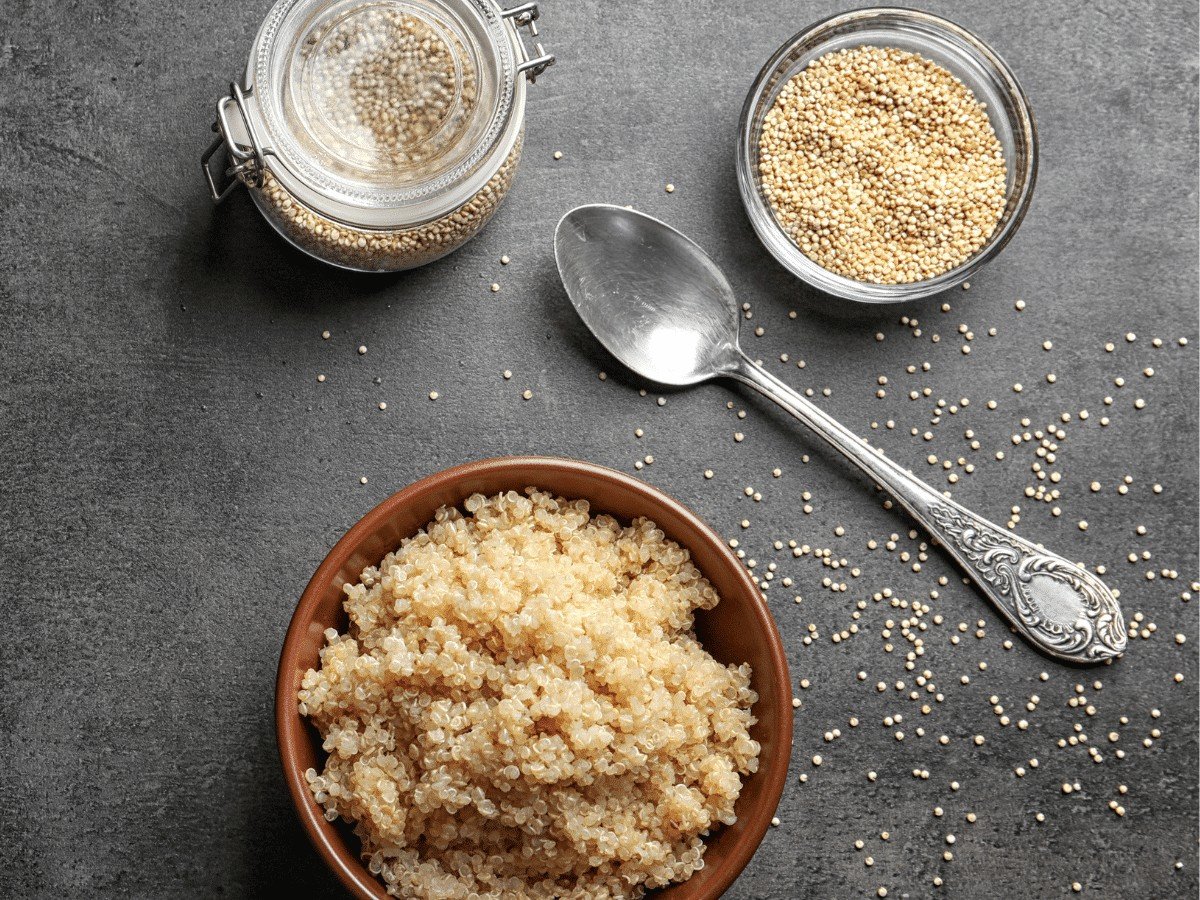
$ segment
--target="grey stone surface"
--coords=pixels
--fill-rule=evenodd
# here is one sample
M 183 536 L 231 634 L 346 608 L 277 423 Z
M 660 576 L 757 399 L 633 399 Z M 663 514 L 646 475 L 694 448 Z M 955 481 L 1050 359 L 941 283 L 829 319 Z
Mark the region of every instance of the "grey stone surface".
M 1066 897 L 1077 880 L 1092 897 L 1197 896 L 1197 603 L 1179 599 L 1197 572 L 1197 4 L 929 2 L 993 43 L 1021 76 L 1040 122 L 1043 166 L 1032 210 L 1015 241 L 969 290 L 904 309 L 854 312 L 805 291 L 757 245 L 735 195 L 732 149 L 740 102 L 761 62 L 795 30 L 850 3 L 545 3 L 545 39 L 561 60 L 531 92 L 527 149 L 513 193 L 488 229 L 459 254 L 396 277 L 356 277 L 319 266 L 283 245 L 243 195 L 214 210 L 196 166 L 219 92 L 241 68 L 267 2 L 43 4 L 8 0 L 0 27 L 0 444 L 4 633 L 0 648 L 0 894 L 22 897 L 340 895 L 298 828 L 279 774 L 271 717 L 276 656 L 298 592 L 337 536 L 374 504 L 415 478 L 463 460 L 510 453 L 564 454 L 629 470 L 647 452 L 656 459 L 641 475 L 679 498 L 795 586 L 769 590 L 802 700 L 781 820 L 729 896 L 755 898 L 888 896 Z M 823 406 L 937 483 L 945 476 L 923 459 L 968 457 L 978 469 L 953 487 L 956 497 L 1001 521 L 1020 505 L 1020 532 L 1084 562 L 1105 565 L 1127 611 L 1158 628 L 1112 667 L 1079 672 L 1041 658 L 1017 642 L 936 550 L 917 573 L 909 522 L 789 422 L 753 398 L 718 385 L 670 395 L 662 408 L 618 373 L 573 317 L 557 282 L 549 245 L 555 220 L 585 201 L 631 202 L 683 229 L 713 253 L 766 331 L 746 344 L 794 386 L 832 391 Z M 1072 416 L 1057 452 L 1062 516 L 1025 497 L 1035 445 L 1012 446 L 1009 435 L 1059 422 Z M 904 670 L 903 610 L 870 599 L 883 590 L 932 606 L 916 672 Z M 788 538 L 831 549 L 862 571 L 856 578 L 771 549 Z M 929 425 L 936 400 L 971 404 Z M 833 644 L 863 599 L 858 635 Z M 943 703 L 913 682 L 929 668 Z M 960 322 L 975 332 L 970 357 L 960 354 Z M 995 695 L 1014 723 L 1002 728 L 988 698 Z M 847 593 L 824 590 L 823 576 L 846 579 Z M 1070 707 L 1078 683 L 1095 711 Z M 902 714 L 903 743 L 882 719 Z M 897 532 L 898 550 L 866 550 Z M 1055 746 L 1083 730 L 1088 744 Z M 898 319 L 919 318 L 920 338 Z

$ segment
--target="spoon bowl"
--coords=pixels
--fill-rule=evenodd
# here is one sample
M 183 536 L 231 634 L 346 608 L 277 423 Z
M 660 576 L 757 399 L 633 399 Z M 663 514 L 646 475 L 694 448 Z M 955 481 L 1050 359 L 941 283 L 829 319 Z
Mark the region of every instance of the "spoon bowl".
M 598 204 L 579 207 L 567 213 L 558 223 L 554 241 L 556 261 L 567 293 L 583 321 L 610 353 L 637 374 L 664 385 L 689 386 L 734 370 L 737 364 L 738 309 L 733 290 L 720 269 L 695 242 L 655 218 L 623 207 Z
M 984 519 L 915 477 L 746 356 L 737 345 L 739 314 L 732 288 L 714 262 L 694 242 L 658 220 L 626 208 L 608 205 L 588 205 L 572 210 L 560 220 L 555 236 L 556 261 L 567 293 L 583 321 L 610 352 L 636 374 L 665 385 L 687 386 L 718 377 L 732 378 L 760 392 L 802 422 L 885 489 L 945 547 L 1010 624 L 1038 649 L 1065 661 L 1094 664 L 1121 654 L 1127 646 L 1126 625 L 1114 595 L 1093 573 Z

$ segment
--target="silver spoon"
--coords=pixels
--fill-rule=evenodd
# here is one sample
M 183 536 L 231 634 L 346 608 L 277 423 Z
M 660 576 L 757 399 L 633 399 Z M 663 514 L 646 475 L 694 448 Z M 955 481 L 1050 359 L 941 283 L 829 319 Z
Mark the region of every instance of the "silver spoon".
M 752 361 L 738 347 L 739 313 L 733 290 L 714 262 L 692 240 L 652 217 L 615 205 L 585 205 L 572 210 L 560 220 L 555 233 L 555 255 L 565 290 L 585 324 L 613 355 L 636 374 L 664 385 L 687 386 L 723 376 L 753 387 L 797 418 L 891 493 L 962 565 L 1005 618 L 1031 643 L 1058 659 L 1093 664 L 1119 655 L 1126 649 L 1127 631 L 1118 603 L 1106 586 L 1090 572 L 993 524 L 923 483 Z

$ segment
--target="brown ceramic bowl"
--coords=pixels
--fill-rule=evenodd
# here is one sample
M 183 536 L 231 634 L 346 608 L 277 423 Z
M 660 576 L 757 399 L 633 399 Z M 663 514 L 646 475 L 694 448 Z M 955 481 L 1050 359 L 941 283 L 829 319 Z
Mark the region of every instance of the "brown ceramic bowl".
M 745 781 L 736 805 L 737 823 L 714 832 L 707 842 L 704 867 L 688 880 L 655 893 L 658 900 L 717 900 L 747 865 L 768 828 L 783 790 L 792 742 L 792 694 L 785 654 L 775 623 L 761 595 L 744 568 L 719 537 L 692 512 L 658 490 L 624 474 L 591 464 L 555 458 L 513 457 L 469 463 L 426 477 L 386 499 L 349 530 L 320 565 L 299 601 L 283 644 L 276 689 L 276 730 L 285 778 L 303 825 L 321 855 L 353 895 L 364 900 L 386 900 L 386 891 L 360 859 L 358 841 L 344 823 L 328 823 L 302 776 L 308 768 L 322 769 L 324 756 L 318 732 L 298 713 L 296 697 L 304 671 L 317 666 L 325 628 L 346 629 L 342 588 L 433 519 L 439 506 L 460 504 L 473 493 L 493 494 L 533 485 L 564 497 L 588 499 L 594 512 L 608 513 L 625 522 L 642 515 L 654 520 L 670 538 L 690 550 L 695 563 L 722 597 L 715 610 L 698 612 L 695 630 L 707 650 L 721 662 L 752 665 L 752 685 L 759 697 L 753 711 L 758 720 L 750 734 L 762 745 L 759 770 Z

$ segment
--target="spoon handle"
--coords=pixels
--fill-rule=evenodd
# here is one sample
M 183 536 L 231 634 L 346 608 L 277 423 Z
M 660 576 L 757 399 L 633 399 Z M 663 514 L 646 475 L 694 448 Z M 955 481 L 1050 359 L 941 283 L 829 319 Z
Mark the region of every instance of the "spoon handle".
M 1113 593 L 1092 573 L 1017 536 L 974 513 L 925 484 L 805 398 L 740 353 L 737 367 L 726 374 L 762 393 L 821 436 L 895 497 L 955 558 L 1012 626 L 1036 647 L 1059 659 L 1079 663 L 1098 663 L 1121 654 L 1127 646 L 1126 624 Z

